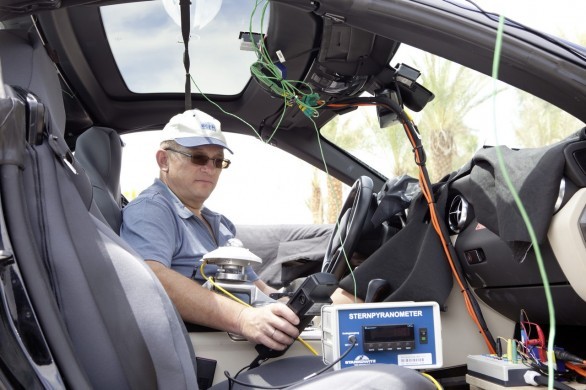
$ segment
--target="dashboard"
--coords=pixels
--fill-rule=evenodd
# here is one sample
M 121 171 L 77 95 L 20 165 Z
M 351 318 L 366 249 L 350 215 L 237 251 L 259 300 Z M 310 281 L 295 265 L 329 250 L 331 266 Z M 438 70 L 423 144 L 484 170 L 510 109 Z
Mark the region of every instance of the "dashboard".
M 518 320 L 520 311 L 524 310 L 530 314 L 532 321 L 548 323 L 548 313 L 545 287 L 540 268 L 544 269 L 549 284 L 557 323 L 561 325 L 578 326 L 586 325 L 586 217 L 586 138 L 583 131 L 550 147 L 522 150 L 502 149 L 502 156 L 509 174 L 510 183 L 515 188 L 525 212 L 520 211 L 496 161 L 494 148 L 482 150 L 449 184 L 446 220 L 459 260 L 470 286 L 481 300 L 500 313 L 513 320 Z M 531 221 L 531 230 L 527 227 L 525 220 Z

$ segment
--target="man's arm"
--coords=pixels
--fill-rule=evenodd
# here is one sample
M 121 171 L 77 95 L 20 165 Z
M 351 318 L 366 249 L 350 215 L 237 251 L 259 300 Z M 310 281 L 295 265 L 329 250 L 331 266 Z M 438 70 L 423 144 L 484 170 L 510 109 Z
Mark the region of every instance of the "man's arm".
M 263 280 L 259 279 L 257 279 L 257 280 L 253 282 L 257 288 L 261 290 L 262 292 L 268 296 L 273 293 L 277 293 L 279 291 L 274 288 L 266 284 Z
M 177 308 L 184 321 L 199 324 L 242 335 L 250 341 L 263 344 L 272 349 L 281 350 L 292 343 L 299 333 L 295 325 L 299 323 L 298 317 L 285 304 L 277 303 L 256 308 L 246 307 L 226 297 L 222 296 L 203 287 L 198 283 L 156 261 L 148 260 L 146 261 L 160 281 Z

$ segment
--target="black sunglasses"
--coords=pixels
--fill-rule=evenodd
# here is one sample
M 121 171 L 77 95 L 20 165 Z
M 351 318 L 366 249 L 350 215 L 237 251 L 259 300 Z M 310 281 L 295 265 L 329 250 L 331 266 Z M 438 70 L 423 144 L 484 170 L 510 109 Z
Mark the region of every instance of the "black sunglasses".
M 196 165 L 204 166 L 207 165 L 210 160 L 212 161 L 215 168 L 221 169 L 225 169 L 229 167 L 231 163 L 231 161 L 227 159 L 219 158 L 211 158 L 205 155 L 195 155 L 183 152 L 169 148 L 166 149 L 166 151 L 170 151 L 181 154 L 190 158 L 191 162 Z

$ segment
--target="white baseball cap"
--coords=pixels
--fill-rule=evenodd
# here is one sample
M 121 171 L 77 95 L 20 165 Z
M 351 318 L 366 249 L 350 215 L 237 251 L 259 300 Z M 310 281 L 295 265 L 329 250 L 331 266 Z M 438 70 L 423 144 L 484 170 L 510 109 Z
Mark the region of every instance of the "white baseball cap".
M 219 121 L 211 116 L 197 109 L 192 109 L 180 114 L 173 116 L 163 129 L 161 141 L 172 140 L 185 147 L 195 147 L 205 145 L 218 145 L 233 153 L 228 146 L 225 138 L 221 131 L 221 126 Z

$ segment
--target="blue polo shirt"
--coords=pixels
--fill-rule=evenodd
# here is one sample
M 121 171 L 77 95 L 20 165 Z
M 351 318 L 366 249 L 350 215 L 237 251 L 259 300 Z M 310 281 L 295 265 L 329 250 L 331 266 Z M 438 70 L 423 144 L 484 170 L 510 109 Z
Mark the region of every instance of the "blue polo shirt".
M 233 223 L 223 215 L 212 211 L 204 207 L 201 212 L 212 228 L 213 237 L 203 221 L 194 215 L 160 179 L 155 179 L 154 183 L 142 192 L 123 209 L 123 219 L 120 235 L 125 240 L 134 248 L 143 259 L 157 261 L 188 277 L 192 277 L 196 270 L 195 278 L 203 284 L 204 280 L 199 271 L 203 255 L 223 245 L 236 234 L 236 229 Z M 206 265 L 204 271 L 207 276 L 214 276 L 218 270 L 216 265 Z M 250 266 L 245 269 L 249 281 L 256 281 L 258 277 Z

